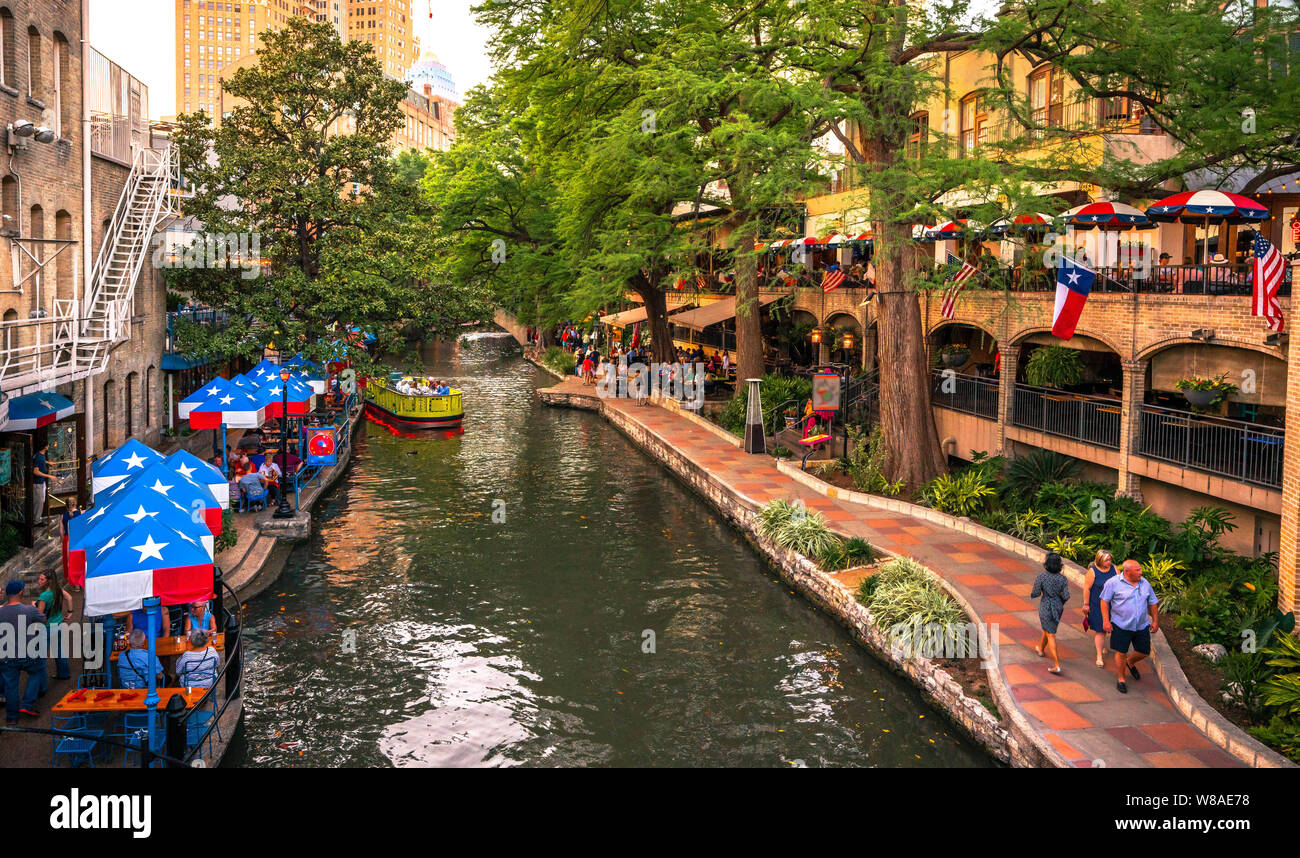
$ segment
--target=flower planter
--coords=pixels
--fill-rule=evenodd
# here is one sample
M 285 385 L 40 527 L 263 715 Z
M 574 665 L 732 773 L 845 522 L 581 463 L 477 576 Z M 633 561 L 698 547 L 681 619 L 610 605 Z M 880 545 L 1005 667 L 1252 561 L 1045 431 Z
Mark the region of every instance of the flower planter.
M 961 352 L 959 353 L 948 353 L 941 356 L 941 360 L 944 365 L 951 368 L 957 368 L 962 366 L 970 359 L 970 352 Z
M 1210 390 L 1197 390 L 1189 389 L 1183 391 L 1185 398 L 1191 406 L 1198 408 L 1205 408 L 1212 404 L 1215 400 L 1221 396 L 1220 391 Z

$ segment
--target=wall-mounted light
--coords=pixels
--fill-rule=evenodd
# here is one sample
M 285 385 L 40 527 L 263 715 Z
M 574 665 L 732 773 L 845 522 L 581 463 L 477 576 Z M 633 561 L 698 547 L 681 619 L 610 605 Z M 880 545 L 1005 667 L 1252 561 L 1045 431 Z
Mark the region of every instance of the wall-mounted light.
M 853 333 L 850 331 L 845 331 L 842 340 L 842 348 L 845 350 L 852 350 L 855 342 Z
M 34 136 L 37 130 L 34 124 L 27 120 L 17 120 L 10 125 L 10 129 L 16 137 L 25 138 L 29 138 Z
M 53 142 L 58 138 L 53 130 L 47 127 L 41 127 L 35 132 L 34 139 L 38 142 L 47 144 Z
M 1208 341 L 1214 338 L 1215 335 L 1212 329 L 1199 328 L 1191 331 L 1190 335 L 1191 339 L 1199 341 Z
M 810 338 L 812 343 L 817 344 L 821 343 L 822 339 L 822 333 L 819 328 L 815 328 L 811 331 Z

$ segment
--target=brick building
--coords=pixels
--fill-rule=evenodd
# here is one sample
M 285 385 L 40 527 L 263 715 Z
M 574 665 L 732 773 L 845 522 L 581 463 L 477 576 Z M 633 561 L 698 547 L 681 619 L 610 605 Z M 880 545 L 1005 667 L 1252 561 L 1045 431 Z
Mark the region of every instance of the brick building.
M 0 120 L 6 127 L 9 171 L 0 180 L 0 233 L 0 345 L 6 358 L 0 364 L 0 495 L 4 524 L 17 528 L 30 543 L 32 523 L 41 513 L 32 508 L 30 457 L 36 445 L 48 440 L 54 482 L 49 510 L 56 511 L 65 497 L 86 496 L 88 460 L 129 436 L 156 444 L 160 424 L 157 395 L 165 318 L 165 293 L 156 272 L 139 262 L 147 237 L 121 228 L 123 211 L 147 196 L 156 209 L 164 195 L 155 164 L 140 169 L 141 153 L 156 145 L 148 121 L 148 91 L 144 85 L 83 42 L 82 4 L 56 0 L 5 0 L 0 3 Z M 73 412 L 40 429 L 21 426 L 11 407 L 56 393 L 67 398 Z

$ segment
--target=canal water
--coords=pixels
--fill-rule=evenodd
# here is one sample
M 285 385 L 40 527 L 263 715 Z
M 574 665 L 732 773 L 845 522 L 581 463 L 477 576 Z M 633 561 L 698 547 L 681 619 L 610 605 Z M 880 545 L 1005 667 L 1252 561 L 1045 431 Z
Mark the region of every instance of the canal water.
M 498 338 L 482 337 L 426 355 L 426 371 L 464 390 L 467 416 L 462 437 L 436 440 L 398 437 L 371 423 L 359 434 L 351 470 L 319 508 L 313 537 L 294 551 L 280 580 L 246 608 L 246 723 L 227 761 L 243 766 L 986 766 L 992 763 L 903 682 L 866 655 L 840 626 L 789 590 L 735 531 L 715 518 L 709 507 L 594 414 L 539 406 L 533 391 L 553 382 Z

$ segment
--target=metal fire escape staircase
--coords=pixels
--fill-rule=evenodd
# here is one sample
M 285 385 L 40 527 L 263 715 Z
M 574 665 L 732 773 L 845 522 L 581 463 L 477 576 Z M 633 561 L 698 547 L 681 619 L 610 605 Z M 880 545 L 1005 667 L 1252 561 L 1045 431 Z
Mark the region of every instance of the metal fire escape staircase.
M 173 213 L 173 189 L 179 173 L 175 146 L 160 149 L 138 148 L 134 151 L 132 167 L 98 253 L 84 301 L 75 298 L 52 300 L 52 314 L 41 309 L 30 318 L 0 322 L 0 391 L 11 397 L 91 377 L 105 371 L 112 348 L 130 338 L 135 285 L 151 255 L 153 240 L 163 219 Z M 39 274 L 53 257 L 41 260 L 29 252 L 24 254 L 37 270 L 23 279 L 39 283 Z

